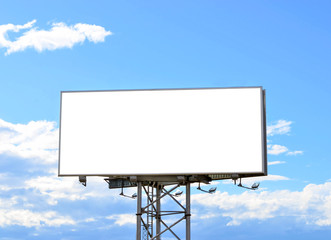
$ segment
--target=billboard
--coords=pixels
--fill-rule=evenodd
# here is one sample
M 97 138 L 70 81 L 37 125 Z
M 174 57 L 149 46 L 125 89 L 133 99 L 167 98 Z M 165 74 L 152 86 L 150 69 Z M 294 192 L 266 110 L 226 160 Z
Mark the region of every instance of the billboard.
M 239 174 L 243 176 L 267 175 L 265 112 L 265 95 L 262 87 L 249 87 L 245 88 L 162 89 L 144 90 L 86 91 L 61 91 L 60 137 L 59 152 L 59 176 L 159 176 L 164 175 Z

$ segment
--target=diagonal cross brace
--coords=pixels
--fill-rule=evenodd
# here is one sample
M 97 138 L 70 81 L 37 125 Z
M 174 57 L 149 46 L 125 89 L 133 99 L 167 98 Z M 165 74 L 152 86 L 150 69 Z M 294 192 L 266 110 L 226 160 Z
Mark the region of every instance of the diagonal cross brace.
M 174 223 L 170 226 L 166 228 L 166 229 L 159 233 L 155 236 L 152 238 L 150 239 L 152 240 L 156 239 L 156 238 L 165 232 L 169 230 L 174 226 L 178 224 L 180 222 L 186 218 L 184 215 L 183 217 Z
M 171 197 L 170 193 L 177 188 L 180 187 L 180 184 L 177 185 L 168 191 L 165 191 L 167 192 L 163 194 L 158 198 L 143 208 L 142 207 L 142 212 L 146 211 L 144 210 L 146 209 L 150 206 L 155 204 L 156 202 L 161 200 L 161 199 L 167 195 L 170 195 Z

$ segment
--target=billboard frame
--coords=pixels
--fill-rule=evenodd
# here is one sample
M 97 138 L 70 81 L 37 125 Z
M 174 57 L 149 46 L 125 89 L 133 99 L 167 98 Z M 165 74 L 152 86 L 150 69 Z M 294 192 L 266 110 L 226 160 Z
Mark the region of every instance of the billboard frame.
M 267 175 L 267 156 L 266 113 L 266 97 L 265 90 L 261 86 L 255 87 L 251 86 L 249 87 L 220 87 L 198 88 L 164 88 L 142 89 L 128 89 L 106 90 L 65 91 L 61 91 L 60 104 L 60 125 L 59 132 L 58 173 L 58 177 L 66 177 L 89 176 L 98 176 L 114 178 L 125 178 L 136 177 L 140 181 L 160 181 L 158 180 L 169 182 L 178 182 L 177 177 L 180 176 L 191 177 L 192 180 L 199 178 L 201 181 L 201 177 L 207 176 L 210 180 L 233 179 L 242 178 L 246 177 L 265 176 Z M 262 172 L 235 172 L 233 173 L 211 172 L 207 174 L 205 173 L 191 173 L 193 174 L 183 173 L 167 174 L 163 173 L 157 174 L 110 174 L 106 173 L 104 174 L 60 174 L 61 158 L 61 137 L 62 115 L 62 98 L 63 94 L 68 93 L 77 93 L 100 92 L 123 92 L 146 91 L 157 91 L 196 90 L 204 90 L 227 89 L 249 89 L 251 88 L 259 88 L 261 92 L 260 97 L 261 128 Z

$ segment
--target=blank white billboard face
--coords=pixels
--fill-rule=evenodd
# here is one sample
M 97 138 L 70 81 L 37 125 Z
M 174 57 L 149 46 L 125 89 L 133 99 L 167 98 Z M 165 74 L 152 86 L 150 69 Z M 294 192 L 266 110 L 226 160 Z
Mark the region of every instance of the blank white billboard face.
M 59 176 L 97 175 L 154 175 L 161 174 L 166 175 L 234 173 L 264 174 L 265 168 L 265 154 L 264 101 L 262 88 L 230 88 L 196 89 L 152 90 L 117 91 L 75 92 L 62 92 L 61 101 Z

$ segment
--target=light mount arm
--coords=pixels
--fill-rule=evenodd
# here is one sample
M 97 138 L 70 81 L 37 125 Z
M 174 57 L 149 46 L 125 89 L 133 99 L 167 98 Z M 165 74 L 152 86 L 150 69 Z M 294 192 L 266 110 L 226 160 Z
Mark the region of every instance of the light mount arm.
M 205 190 L 200 187 L 200 181 L 199 184 L 197 188 L 199 190 L 203 192 L 205 192 L 211 194 L 215 193 L 217 188 L 218 187 L 213 187 L 208 190 Z
M 240 180 L 238 181 L 240 181 L 238 185 L 236 186 L 251 190 L 257 190 L 260 184 L 259 182 L 252 183 L 254 184 L 250 187 L 249 187 L 242 185 L 241 181 L 241 177 Z
M 133 199 L 136 199 L 137 198 L 137 194 L 135 193 L 130 196 L 131 195 L 128 195 L 124 194 L 123 190 L 123 186 L 121 189 L 121 193 L 118 195 L 125 197 Z

